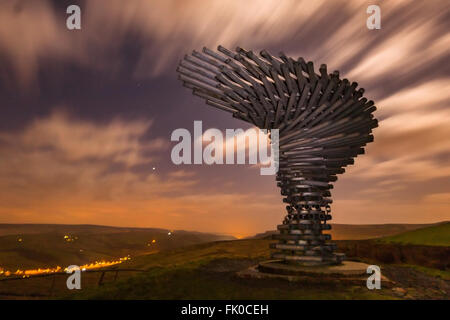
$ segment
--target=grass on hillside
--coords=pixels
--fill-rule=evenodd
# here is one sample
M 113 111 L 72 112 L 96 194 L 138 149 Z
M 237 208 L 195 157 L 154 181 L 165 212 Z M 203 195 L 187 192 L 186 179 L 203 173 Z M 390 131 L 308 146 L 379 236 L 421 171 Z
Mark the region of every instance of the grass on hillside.
M 92 287 L 80 292 L 71 293 L 61 297 L 73 299 L 393 299 L 385 290 L 375 291 L 368 291 L 363 282 L 360 286 L 348 286 L 336 284 L 288 282 L 284 280 L 266 279 L 262 280 L 237 278 L 236 271 L 245 269 L 261 260 L 265 260 L 269 258 L 268 240 L 238 240 L 229 242 L 219 242 L 192 246 L 188 248 L 172 250 L 136 258 L 122 267 L 131 268 L 138 268 L 147 271 L 113 282 L 107 283 L 101 287 Z
M 105 257 L 132 254 L 132 260 L 113 267 L 105 274 L 103 269 L 82 273 L 82 291 L 68 291 L 66 285 L 67 274 L 44 277 L 33 277 L 11 281 L 0 281 L 0 298 L 37 298 L 41 299 L 56 298 L 81 299 L 389 299 L 398 297 L 389 289 L 371 291 L 366 289 L 365 282 L 360 285 L 345 285 L 337 283 L 324 283 L 313 279 L 311 283 L 263 279 L 243 279 L 236 276 L 237 271 L 244 270 L 260 261 L 269 259 L 269 240 L 259 239 L 199 243 L 215 240 L 209 236 L 196 233 L 176 232 L 169 237 L 166 230 L 156 230 L 151 231 L 137 230 L 115 233 L 102 232 L 74 233 L 70 236 L 79 235 L 75 242 L 65 242 L 62 233 L 49 232 L 40 234 L 25 234 L 21 236 L 23 241 L 19 243 L 16 235 L 0 236 L 0 266 L 5 263 L 22 263 L 34 266 L 38 263 L 47 265 L 61 261 L 72 261 L 76 258 L 94 261 Z M 376 240 L 352 241 L 339 242 L 340 251 L 345 253 L 351 259 L 357 259 L 367 263 L 380 265 L 384 271 L 410 293 L 410 298 L 425 299 L 446 299 L 450 291 L 448 272 L 448 247 L 449 223 L 400 234 L 401 241 L 389 243 L 393 237 Z M 146 245 L 149 240 L 156 237 L 159 248 L 150 248 Z M 442 264 L 442 270 L 437 270 L 434 261 Z M 79 248 L 88 248 L 81 257 Z M 425 245 L 431 243 L 433 247 Z
M 450 222 L 441 224 L 425 228 L 407 232 L 392 236 L 384 238 L 377 240 L 384 243 L 405 244 L 419 245 L 438 246 L 450 246 Z
M 45 299 L 219 299 L 392 299 L 403 298 L 387 287 L 380 290 L 368 290 L 363 279 L 360 284 L 353 285 L 336 282 L 325 282 L 315 278 L 299 282 L 291 282 L 275 279 L 244 279 L 236 276 L 236 272 L 244 270 L 260 261 L 269 259 L 269 240 L 253 240 L 222 241 L 188 246 L 136 257 L 117 266 L 112 267 L 107 273 L 102 269 L 95 272 L 83 272 L 81 281 L 82 291 L 68 291 L 66 285 L 67 275 L 63 274 L 47 277 L 34 277 L 10 281 L 0 281 L 0 297 L 4 299 L 18 298 Z M 447 299 L 450 290 L 450 286 L 442 279 L 446 279 L 447 272 L 413 265 L 386 264 L 375 259 L 373 262 L 381 267 L 382 273 L 397 282 L 396 286 L 405 288 L 408 293 L 407 299 Z M 376 245 L 378 251 L 385 247 L 388 251 L 391 245 L 365 241 L 368 246 L 357 258 L 364 262 L 372 264 L 364 254 L 372 250 L 370 245 Z M 415 255 L 414 246 L 409 246 L 411 250 L 410 254 Z M 424 246 L 416 246 L 421 250 Z
M 437 277 L 447 281 L 450 281 L 450 270 L 440 270 L 438 269 L 421 266 L 415 265 L 402 265 L 408 267 L 429 275 L 433 277 Z

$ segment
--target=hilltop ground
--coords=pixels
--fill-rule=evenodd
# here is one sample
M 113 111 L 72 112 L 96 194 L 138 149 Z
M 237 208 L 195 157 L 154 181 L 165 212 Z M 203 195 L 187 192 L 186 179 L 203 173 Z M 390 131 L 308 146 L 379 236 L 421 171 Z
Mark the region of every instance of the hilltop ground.
M 358 285 L 346 285 L 338 283 L 325 283 L 313 280 L 306 282 L 290 282 L 282 280 L 262 280 L 237 278 L 236 272 L 269 258 L 268 244 L 272 241 L 265 239 L 254 239 L 212 242 L 187 246 L 182 248 L 168 249 L 155 253 L 138 256 L 105 273 L 103 271 L 82 273 L 82 291 L 68 291 L 65 284 L 68 275 L 62 274 L 53 276 L 6 281 L 0 281 L 0 298 L 35 298 L 39 299 L 58 298 L 81 299 L 450 299 L 450 250 L 448 238 L 450 224 L 448 223 L 405 233 L 397 236 L 373 240 L 356 240 L 338 241 L 339 251 L 345 252 L 349 259 L 380 265 L 383 274 L 395 282 L 394 289 L 388 288 L 371 291 L 366 288 L 365 283 Z M 418 239 L 430 242 L 429 234 L 434 235 L 430 243 L 421 243 Z

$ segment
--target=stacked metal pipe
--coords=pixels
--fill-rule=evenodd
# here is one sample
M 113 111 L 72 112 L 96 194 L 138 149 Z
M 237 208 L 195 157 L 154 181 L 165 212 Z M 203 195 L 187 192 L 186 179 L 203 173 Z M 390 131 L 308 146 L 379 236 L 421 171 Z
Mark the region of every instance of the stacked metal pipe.
M 272 245 L 275 250 L 273 257 L 287 262 L 305 265 L 319 265 L 340 263 L 344 257 L 334 252 L 336 247 L 328 242 L 332 236 L 321 232 L 332 228 L 327 222 L 331 218 L 330 211 L 332 182 L 337 181 L 337 174 L 342 174 L 346 166 L 353 163 L 356 156 L 364 153 L 364 146 L 373 140 L 372 129 L 378 125 L 372 113 L 376 110 L 374 102 L 363 97 L 364 89 L 358 89 L 358 84 L 339 77 L 339 71 L 328 73 L 326 64 L 320 65 L 319 74 L 315 72 L 313 63 L 302 58 L 294 59 L 282 53 L 277 57 L 262 49 L 259 55 L 239 47 L 232 51 L 220 46 L 217 52 L 204 47 L 202 52 L 194 51 L 180 62 L 177 70 L 183 85 L 193 90 L 193 94 L 206 100 L 207 104 L 227 112 L 262 129 L 279 129 L 279 170 L 276 178 L 286 204 L 287 214 L 282 224 L 278 226 L 279 233 L 275 237 L 280 242 Z

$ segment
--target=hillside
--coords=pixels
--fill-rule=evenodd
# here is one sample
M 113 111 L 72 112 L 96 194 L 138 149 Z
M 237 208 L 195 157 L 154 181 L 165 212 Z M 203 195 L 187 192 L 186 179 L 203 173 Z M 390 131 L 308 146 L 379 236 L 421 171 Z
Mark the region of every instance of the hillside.
M 440 246 L 445 246 L 450 247 L 450 222 L 446 222 L 441 224 L 429 227 L 411 231 L 406 232 L 392 236 L 383 238 L 378 241 L 386 243 L 408 244 L 417 245 Z
M 271 279 L 243 279 L 236 276 L 236 272 L 254 265 L 259 261 L 269 259 L 269 240 L 252 240 L 223 241 L 199 244 L 138 256 L 119 265 L 109 268 L 82 272 L 81 291 L 69 291 L 66 286 L 67 274 L 63 273 L 14 280 L 12 279 L 0 281 L 0 298 L 7 299 L 21 298 L 34 299 L 62 298 L 67 299 L 396 299 L 400 298 L 413 299 L 450 299 L 450 285 L 448 281 L 450 275 L 448 271 L 436 269 L 428 264 L 428 259 L 424 259 L 430 251 L 426 248 L 433 248 L 436 255 L 448 260 L 449 256 L 447 248 L 441 247 L 408 246 L 406 251 L 393 252 L 393 248 L 401 247 L 401 245 L 384 244 L 371 240 L 347 241 L 356 245 L 363 244 L 362 250 L 355 251 L 352 247 L 339 244 L 340 252 L 345 252 L 349 259 L 354 259 L 381 266 L 382 273 L 395 282 L 396 287 L 405 288 L 399 291 L 388 288 L 372 291 L 366 289 L 365 282 L 360 285 L 349 285 L 325 282 L 313 278 L 309 281 L 300 283 Z M 387 254 L 401 255 L 407 264 L 401 266 Z
M 331 224 L 332 228 L 329 234 L 331 234 L 333 240 L 360 240 L 378 238 L 389 236 L 409 231 L 427 227 L 437 225 L 435 224 L 378 224 L 362 225 L 340 224 Z M 264 233 L 258 234 L 251 238 L 261 239 L 269 236 L 278 232 L 274 230 L 272 231 L 268 231 Z
M 378 238 L 371 240 L 337 240 L 339 252 L 345 253 L 348 259 L 379 265 L 383 275 L 394 281 L 396 286 L 403 289 L 397 291 L 387 288 L 370 292 L 364 285 L 345 285 L 341 283 L 324 283 L 313 279 L 307 282 L 293 283 L 282 280 L 263 280 L 238 278 L 235 273 L 256 264 L 260 261 L 270 259 L 269 239 L 254 239 L 223 241 L 221 236 L 183 231 L 172 231 L 157 229 L 116 228 L 97 226 L 44 226 L 45 233 L 37 234 L 36 226 L 26 226 L 22 231 L 28 228 L 29 233 L 4 235 L 0 237 L 0 262 L 14 270 L 13 266 L 19 264 L 23 266 L 80 264 L 101 259 L 107 260 L 131 254 L 132 259 L 119 264 L 97 269 L 90 269 L 82 273 L 82 291 L 68 291 L 66 285 L 67 276 L 64 272 L 27 277 L 13 275 L 0 277 L 0 299 L 22 298 L 31 299 L 64 298 L 69 299 L 395 299 L 399 298 L 414 299 L 450 299 L 450 293 L 450 249 L 448 245 L 449 223 L 406 232 L 394 237 Z
M 398 299 L 396 292 L 386 287 L 375 291 L 366 290 L 365 283 L 358 285 L 347 285 L 340 283 L 325 283 L 313 278 L 309 281 L 299 283 L 270 279 L 243 279 L 236 276 L 236 272 L 245 269 L 259 261 L 269 259 L 269 240 L 237 240 L 233 241 L 200 244 L 181 249 L 176 249 L 135 258 L 120 268 L 142 269 L 143 272 L 121 275 L 122 279 L 113 279 L 101 286 L 94 285 L 81 292 L 65 293 L 60 297 L 80 299 L 235 299 Z M 410 293 L 409 298 L 438 298 L 450 297 L 450 285 L 444 280 L 428 274 L 435 269 L 425 268 L 421 273 L 414 267 L 399 266 L 386 264 L 381 260 L 368 260 L 362 255 L 357 259 L 369 262 L 370 261 L 382 266 L 383 274 L 396 281 L 396 286 L 407 286 Z M 412 252 L 411 261 L 414 261 L 414 252 Z M 377 251 L 384 246 L 378 245 Z M 348 252 L 350 258 L 356 259 Z M 392 248 L 387 246 L 387 251 Z
M 54 298 L 75 299 L 329 299 L 379 299 L 393 298 L 383 292 L 370 292 L 365 287 L 358 288 L 323 284 L 318 286 L 314 284 L 294 284 L 281 280 L 260 281 L 253 279 L 243 279 L 235 277 L 235 272 L 246 268 L 269 257 L 268 240 L 234 240 L 200 244 L 137 257 L 121 265 L 119 269 L 124 270 L 116 276 L 114 271 L 107 273 L 100 284 L 101 272 L 88 272 L 82 273 L 82 290 L 77 292 L 67 290 L 65 283 L 67 275 L 63 274 L 54 276 L 56 280 L 51 292 L 52 284 L 50 277 L 30 278 L 0 283 L 0 298 L 20 297 L 22 294 L 32 298 L 46 298 L 50 291 Z M 141 272 L 126 270 L 142 270 Z
M 87 225 L 0 225 L 0 252 L 0 269 L 9 270 L 43 268 L 62 266 L 73 264 L 82 265 L 86 263 L 103 260 L 112 260 L 130 255 L 132 256 L 146 254 L 168 249 L 200 243 L 222 240 L 230 240 L 234 237 L 211 234 L 178 230 L 172 231 L 161 229 L 139 228 L 123 228 Z

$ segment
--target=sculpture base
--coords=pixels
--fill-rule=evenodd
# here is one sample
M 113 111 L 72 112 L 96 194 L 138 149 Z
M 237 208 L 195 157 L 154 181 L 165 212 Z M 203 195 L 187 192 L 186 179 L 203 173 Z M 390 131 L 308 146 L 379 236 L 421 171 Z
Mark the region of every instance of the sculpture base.
M 282 260 L 283 263 L 291 265 L 306 266 L 321 266 L 338 265 L 342 264 L 345 258 L 345 254 L 341 253 L 334 253 L 328 256 L 306 256 L 288 255 L 281 253 L 275 253 L 271 255 L 273 259 Z
M 366 282 L 368 277 L 367 270 L 368 264 L 351 261 L 345 261 L 338 265 L 318 266 L 304 266 L 284 263 L 282 260 L 271 260 L 260 263 L 245 270 L 237 272 L 237 276 L 242 278 L 265 279 L 280 279 L 292 282 L 298 282 L 314 284 L 341 284 L 366 286 Z M 393 287 L 394 283 L 382 275 L 381 278 L 382 288 L 388 288 Z
M 290 275 L 312 275 L 316 276 L 320 275 L 331 276 L 336 276 L 340 277 L 345 276 L 357 276 L 366 275 L 368 265 L 360 262 L 346 261 L 339 263 L 341 264 L 320 265 L 316 265 L 313 267 L 307 265 L 291 264 L 287 264 L 280 260 L 272 260 L 270 261 L 261 262 L 257 267 L 258 271 L 271 274 Z

